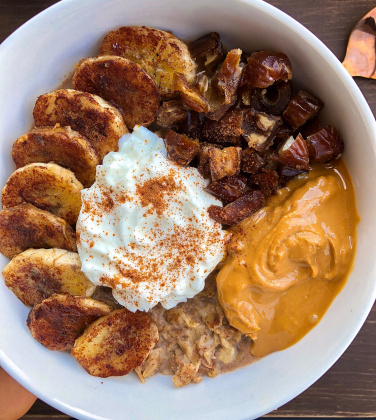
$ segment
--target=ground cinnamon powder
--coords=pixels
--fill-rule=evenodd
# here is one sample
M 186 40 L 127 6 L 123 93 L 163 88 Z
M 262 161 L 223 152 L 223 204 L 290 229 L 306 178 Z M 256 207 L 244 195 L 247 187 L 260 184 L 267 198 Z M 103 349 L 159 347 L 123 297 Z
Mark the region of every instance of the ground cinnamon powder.
M 137 188 L 137 192 L 140 197 L 141 206 L 146 207 L 150 206 L 149 214 L 156 210 L 158 216 L 162 215 L 166 209 L 168 204 L 165 200 L 166 196 L 170 198 L 178 188 L 176 184 L 172 174 L 168 174 L 170 175 L 157 178 L 151 179 L 136 187 Z

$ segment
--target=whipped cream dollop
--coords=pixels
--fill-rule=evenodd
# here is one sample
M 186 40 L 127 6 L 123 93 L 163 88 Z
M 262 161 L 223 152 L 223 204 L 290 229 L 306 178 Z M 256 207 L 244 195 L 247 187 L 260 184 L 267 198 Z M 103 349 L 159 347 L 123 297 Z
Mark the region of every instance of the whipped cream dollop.
M 77 223 L 78 249 L 82 264 L 82 270 L 94 284 L 112 287 L 115 300 L 132 311 L 141 310 L 146 311 L 160 302 L 164 308 L 169 309 L 195 295 L 203 289 L 206 278 L 224 257 L 227 234 L 222 230 L 221 225 L 210 218 L 207 211 L 209 205 L 221 205 L 219 201 L 203 190 L 207 184 L 196 168 L 180 166 L 167 158 L 163 140 L 145 128 L 137 126 L 133 132 L 122 137 L 119 152 L 111 152 L 104 159 L 102 165 L 97 167 L 96 182 L 82 193 L 82 207 Z

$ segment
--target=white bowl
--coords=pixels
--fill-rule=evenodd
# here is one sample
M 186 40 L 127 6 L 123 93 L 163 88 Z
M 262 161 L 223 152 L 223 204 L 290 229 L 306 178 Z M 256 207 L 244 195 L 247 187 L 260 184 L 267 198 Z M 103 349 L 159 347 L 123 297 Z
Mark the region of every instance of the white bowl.
M 340 129 L 346 144 L 345 159 L 353 179 L 361 221 L 358 228 L 358 247 L 354 269 L 347 283 L 318 326 L 293 347 L 271 355 L 244 369 L 180 389 L 174 389 L 171 377 L 155 376 L 142 385 L 133 374 L 122 378 L 101 379 L 88 376 L 69 354 L 49 351 L 33 340 L 25 324 L 28 311 L 1 282 L 0 289 L 0 363 L 13 377 L 43 400 L 62 411 L 80 419 L 193 419 L 238 419 L 259 417 L 289 401 L 316 381 L 344 352 L 364 322 L 376 297 L 376 219 L 374 215 L 376 204 L 376 143 L 374 118 L 357 86 L 330 51 L 306 29 L 282 12 L 259 0 L 106 0 L 65 0 L 38 15 L 14 33 L 0 46 L 0 140 L 1 144 L 0 185 L 4 185 L 14 167 L 11 157 L 11 147 L 14 140 L 32 126 L 32 108 L 38 95 L 55 89 L 81 58 L 95 55 L 105 33 L 120 26 L 141 24 L 171 30 L 183 39 L 191 39 L 211 31 L 218 31 L 228 45 L 246 50 L 267 49 L 284 51 L 292 60 L 295 84 L 314 93 L 325 101 L 324 117 Z M 6 265 L 7 259 L 0 255 L 0 269 Z

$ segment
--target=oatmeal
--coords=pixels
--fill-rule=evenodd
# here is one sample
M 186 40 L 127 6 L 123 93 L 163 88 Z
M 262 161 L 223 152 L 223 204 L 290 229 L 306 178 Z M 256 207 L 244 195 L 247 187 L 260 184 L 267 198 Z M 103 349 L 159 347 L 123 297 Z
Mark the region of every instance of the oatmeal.
M 143 383 L 146 379 L 158 373 L 166 375 L 173 375 L 173 383 L 178 387 L 186 385 L 191 382 L 196 383 L 200 382 L 205 375 L 214 378 L 219 374 L 229 372 L 240 368 L 252 363 L 256 358 L 249 353 L 252 340 L 234 328 L 230 326 L 218 301 L 216 282 L 216 271 L 207 278 L 204 290 L 188 301 L 168 310 L 159 305 L 149 311 L 156 323 L 159 333 L 159 341 L 144 362 L 135 371 Z M 118 307 L 111 296 L 111 290 L 107 288 L 97 288 L 94 298 Z

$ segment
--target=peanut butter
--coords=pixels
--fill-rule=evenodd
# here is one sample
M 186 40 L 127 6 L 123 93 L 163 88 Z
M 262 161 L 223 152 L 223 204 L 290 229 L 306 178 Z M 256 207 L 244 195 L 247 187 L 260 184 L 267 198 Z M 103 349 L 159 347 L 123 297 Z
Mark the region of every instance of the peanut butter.
M 263 356 L 271 352 L 284 349 L 298 341 L 321 319 L 332 301 L 344 284 L 351 268 L 355 250 L 357 215 L 355 204 L 355 196 L 350 177 L 342 160 L 337 160 L 331 164 L 315 166 L 312 171 L 289 182 L 286 187 L 278 190 L 277 195 L 270 197 L 265 207 L 246 220 L 232 228 L 233 236 L 229 245 L 229 258 L 217 276 L 218 296 L 230 324 L 254 340 L 251 351 L 254 356 Z

